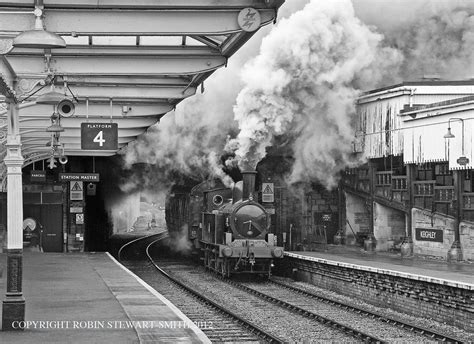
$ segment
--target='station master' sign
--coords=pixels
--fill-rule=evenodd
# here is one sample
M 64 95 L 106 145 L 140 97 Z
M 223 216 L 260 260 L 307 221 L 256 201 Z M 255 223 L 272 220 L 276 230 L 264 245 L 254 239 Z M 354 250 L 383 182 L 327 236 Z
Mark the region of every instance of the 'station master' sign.
M 117 123 L 81 123 L 81 149 L 88 150 L 118 150 L 118 127 Z

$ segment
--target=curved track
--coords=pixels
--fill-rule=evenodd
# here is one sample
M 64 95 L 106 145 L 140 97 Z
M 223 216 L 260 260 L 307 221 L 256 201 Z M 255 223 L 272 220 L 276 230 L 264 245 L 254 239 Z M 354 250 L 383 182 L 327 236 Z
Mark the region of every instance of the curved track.
M 143 260 L 147 259 L 145 250 L 147 245 L 151 242 L 157 242 L 163 240 L 168 237 L 168 231 L 163 231 L 163 232 L 137 238 L 130 241 L 119 248 L 117 255 L 117 259 L 121 262 L 124 260 Z
M 195 322 L 212 342 L 255 342 L 284 343 L 281 339 L 267 332 L 237 315 L 184 284 L 168 274 L 155 263 L 149 249 L 161 241 L 166 237 L 153 238 L 149 237 L 135 240 L 129 243 L 119 251 L 120 260 L 129 268 L 179 308 L 191 321 Z M 155 271 L 161 272 L 158 276 Z M 144 257 L 148 260 L 139 259 Z M 123 259 L 127 257 L 132 259 Z
M 462 343 L 459 339 L 427 329 L 421 327 L 415 324 L 394 319 L 372 312 L 325 298 L 300 288 L 272 279 L 264 283 L 241 283 L 219 278 L 226 283 L 254 296 L 292 312 L 352 337 L 358 341 L 377 343 L 411 340 L 410 342 L 442 342 Z M 269 332 L 268 328 L 260 326 L 243 316 L 222 306 L 226 302 L 221 302 L 212 295 L 213 301 L 206 295 L 219 288 L 215 283 L 207 287 L 207 293 L 194 284 L 173 271 L 172 275 L 163 270 L 154 260 L 149 250 L 164 237 L 149 238 L 144 241 L 136 240 L 130 243 L 121 252 L 121 256 L 128 256 L 135 260 L 139 255 L 143 258 L 146 244 L 146 258 L 148 262 L 145 267 L 142 261 L 137 261 L 131 269 L 140 274 L 155 275 L 149 283 L 178 307 L 194 322 L 201 322 L 205 319 L 215 325 L 220 324 L 220 328 L 202 328 L 203 332 L 214 342 L 256 342 L 260 341 L 271 342 L 286 342 L 285 338 L 279 338 Z M 264 308 L 268 307 L 260 302 L 258 307 L 254 301 L 254 307 Z M 182 265 L 182 262 L 167 263 L 172 265 Z M 246 296 L 232 296 L 245 300 Z M 156 277 L 156 271 L 160 271 L 160 278 Z M 192 273 L 188 266 L 188 274 Z
M 364 336 L 353 329 L 348 330 L 342 326 L 331 321 L 316 322 L 311 317 L 307 317 L 308 312 L 295 314 L 294 310 L 281 311 L 277 305 L 259 297 L 254 296 L 228 285 L 210 274 L 196 273 L 189 266 L 177 273 L 176 266 L 183 267 L 182 262 L 160 262 L 160 265 L 166 265 L 167 271 L 173 265 L 171 274 L 166 272 L 154 262 L 155 267 L 163 274 L 174 280 L 176 284 L 184 288 L 189 289 L 188 285 L 192 285 L 192 292 L 207 302 L 211 303 L 220 309 L 224 307 L 231 307 L 233 316 L 246 323 L 253 323 L 257 321 L 259 325 L 251 325 L 260 331 L 265 332 L 277 333 L 282 338 L 277 338 L 273 335 L 267 334 L 264 341 L 277 342 L 298 342 L 302 340 L 306 341 L 310 339 L 320 342 L 327 340 L 334 340 L 338 342 L 346 342 L 355 343 L 354 338 L 359 342 L 381 342 L 379 338 Z M 210 279 L 206 281 L 193 281 L 182 277 L 182 273 L 197 276 L 204 276 Z M 269 339 L 270 335 L 275 339 Z M 181 310 L 186 314 L 186 310 Z

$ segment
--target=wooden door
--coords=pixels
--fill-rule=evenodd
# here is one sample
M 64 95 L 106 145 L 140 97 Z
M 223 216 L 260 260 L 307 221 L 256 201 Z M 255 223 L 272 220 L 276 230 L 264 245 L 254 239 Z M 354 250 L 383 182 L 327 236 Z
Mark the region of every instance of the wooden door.
M 63 233 L 62 226 L 63 228 L 62 204 L 41 204 L 41 223 L 43 227 L 42 243 L 44 252 L 63 252 Z

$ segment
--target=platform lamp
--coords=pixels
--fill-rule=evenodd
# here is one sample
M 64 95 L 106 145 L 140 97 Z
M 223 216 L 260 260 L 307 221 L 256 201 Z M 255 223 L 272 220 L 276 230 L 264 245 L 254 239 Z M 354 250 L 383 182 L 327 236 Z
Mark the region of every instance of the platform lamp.
M 57 113 L 53 113 L 51 117 L 51 125 L 45 129 L 47 130 L 45 131 L 52 133 L 56 133 L 63 132 L 64 130 L 60 123 L 60 115 Z
M 8 154 L 4 160 L 7 171 L 7 217 L 8 221 L 7 244 L 7 288 L 2 307 L 2 330 L 22 330 L 22 326 L 13 326 L 25 320 L 25 299 L 22 292 L 23 254 L 23 223 L 22 168 L 24 159 L 21 153 L 21 139 L 19 131 L 19 107 L 14 94 L 11 96 L 7 95 L 8 113 L 9 120 L 7 122 L 8 133 L 6 145 Z M 55 33 L 45 30 L 43 19 L 43 0 L 35 0 L 34 5 L 35 25 L 33 29 L 22 32 L 12 40 L 12 47 L 17 48 L 48 49 L 67 47 L 64 39 Z M 6 95 L 2 90 L 1 94 Z
M 35 17 L 35 25 L 34 29 L 25 31 L 21 33 L 13 39 L 12 46 L 18 48 L 37 48 L 41 49 L 62 48 L 66 48 L 66 43 L 64 39 L 60 36 L 53 32 L 45 30 L 42 18 L 43 12 L 40 3 L 43 0 L 36 0 L 34 13 Z
M 463 186 L 462 181 L 463 178 L 462 171 L 457 170 L 453 172 L 456 174 L 455 183 L 456 196 L 458 200 L 456 210 L 456 219 L 454 231 L 455 239 L 447 255 L 447 261 L 458 261 L 462 260 L 462 249 L 460 243 L 460 239 L 459 226 L 462 219 L 462 215 L 461 208 Z M 450 118 L 448 121 L 448 130 L 444 137 L 444 138 L 449 139 L 453 138 L 456 136 L 452 133 L 450 125 L 451 121 L 461 121 L 462 126 L 461 131 L 461 157 L 457 160 L 458 164 L 462 164 L 465 165 L 469 163 L 469 159 L 465 157 L 464 150 L 464 120 L 461 118 Z
M 448 128 L 447 132 L 444 136 L 444 138 L 450 139 L 451 138 L 455 138 L 455 135 L 453 134 L 452 133 L 450 124 L 451 122 L 456 120 L 461 121 L 462 126 L 461 131 L 461 143 L 462 157 L 466 157 L 464 155 L 464 120 L 461 118 L 450 118 L 448 121 Z

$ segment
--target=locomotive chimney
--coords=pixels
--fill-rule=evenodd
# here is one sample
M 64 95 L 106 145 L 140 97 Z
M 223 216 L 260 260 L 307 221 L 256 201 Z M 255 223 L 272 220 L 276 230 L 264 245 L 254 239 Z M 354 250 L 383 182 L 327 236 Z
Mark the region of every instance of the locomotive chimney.
M 255 171 L 242 171 L 243 181 L 243 199 L 246 200 L 250 198 L 250 194 L 254 199 L 255 184 L 255 181 L 257 172 Z

